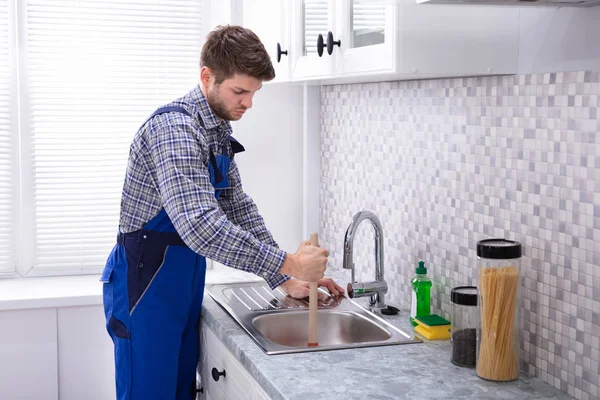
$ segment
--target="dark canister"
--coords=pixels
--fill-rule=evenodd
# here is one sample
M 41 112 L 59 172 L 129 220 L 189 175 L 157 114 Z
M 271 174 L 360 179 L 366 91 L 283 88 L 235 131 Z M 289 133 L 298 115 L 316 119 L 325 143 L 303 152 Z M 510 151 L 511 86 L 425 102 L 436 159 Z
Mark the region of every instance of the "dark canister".
M 477 306 L 478 296 L 477 288 L 472 286 L 463 286 L 452 289 L 451 294 L 452 309 L 451 324 L 452 362 L 457 365 L 461 366 L 474 368 L 476 364 L 477 334 L 477 330 L 479 322 L 479 315 Z

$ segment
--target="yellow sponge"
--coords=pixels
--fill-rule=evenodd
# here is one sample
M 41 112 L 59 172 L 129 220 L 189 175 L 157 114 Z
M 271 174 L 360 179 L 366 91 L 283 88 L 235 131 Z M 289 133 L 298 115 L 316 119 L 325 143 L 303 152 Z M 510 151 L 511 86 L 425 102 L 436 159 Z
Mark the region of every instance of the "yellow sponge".
M 428 316 L 418 316 L 413 319 L 420 325 L 415 327 L 415 331 L 424 337 L 429 340 L 441 340 L 450 339 L 450 322 L 443 318 L 437 315 L 433 314 Z

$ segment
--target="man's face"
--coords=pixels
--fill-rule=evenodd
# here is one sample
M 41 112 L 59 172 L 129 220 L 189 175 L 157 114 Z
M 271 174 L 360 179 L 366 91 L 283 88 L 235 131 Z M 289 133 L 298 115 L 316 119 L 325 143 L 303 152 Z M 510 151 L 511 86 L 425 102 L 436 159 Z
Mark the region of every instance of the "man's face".
M 262 87 L 262 82 L 255 78 L 245 75 L 236 75 L 218 84 L 214 84 L 214 75 L 211 79 L 207 87 L 207 101 L 214 112 L 220 119 L 231 121 L 237 121 L 243 116 L 246 110 L 252 107 L 252 100 L 255 92 Z

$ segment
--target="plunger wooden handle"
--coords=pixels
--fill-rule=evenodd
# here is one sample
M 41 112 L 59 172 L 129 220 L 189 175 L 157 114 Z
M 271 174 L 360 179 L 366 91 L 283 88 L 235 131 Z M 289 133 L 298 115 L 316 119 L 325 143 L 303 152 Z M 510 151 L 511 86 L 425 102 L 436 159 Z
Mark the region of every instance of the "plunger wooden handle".
M 318 346 L 317 329 L 317 316 L 318 294 L 318 286 L 317 282 L 309 282 L 309 337 L 308 346 L 311 347 Z M 318 233 L 315 232 L 310 234 L 310 244 L 314 246 L 318 246 Z

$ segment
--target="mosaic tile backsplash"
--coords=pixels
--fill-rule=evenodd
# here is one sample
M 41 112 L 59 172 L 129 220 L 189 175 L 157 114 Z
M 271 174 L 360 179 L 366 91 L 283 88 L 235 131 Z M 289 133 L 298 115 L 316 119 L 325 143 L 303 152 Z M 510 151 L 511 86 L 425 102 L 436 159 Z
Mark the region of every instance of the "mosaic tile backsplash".
M 364 208 L 376 212 L 384 228 L 385 276 L 389 286 L 387 301 L 406 310 L 410 307 L 410 282 L 419 260 L 424 260 L 434 284 L 432 291 L 432 311 L 450 319 L 450 289 L 458 285 L 477 285 L 476 241 L 496 237 L 520 241 L 523 245 L 521 276 L 522 363 L 524 370 L 579 399 L 599 399 L 600 391 L 600 74 L 597 70 L 542 74 L 322 86 L 321 91 L 321 119 L 320 242 L 331 251 L 329 269 L 341 269 L 344 235 L 353 215 Z M 375 271 L 373 227 L 365 220 L 359 229 L 354 246 L 358 280 L 373 280 Z

